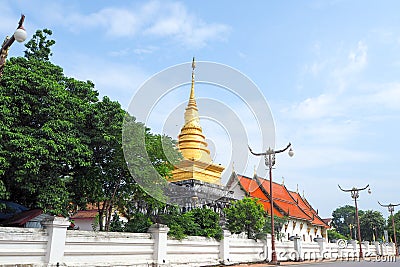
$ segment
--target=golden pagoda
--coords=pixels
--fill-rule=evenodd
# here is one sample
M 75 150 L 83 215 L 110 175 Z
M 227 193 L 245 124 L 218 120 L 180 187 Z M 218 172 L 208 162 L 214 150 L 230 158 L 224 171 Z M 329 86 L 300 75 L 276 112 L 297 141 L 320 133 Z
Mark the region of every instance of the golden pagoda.
M 192 68 L 192 77 L 189 101 L 184 114 L 185 122 L 178 137 L 178 148 L 184 159 L 178 163 L 172 173 L 172 177 L 168 180 L 171 182 L 175 182 L 189 180 L 197 180 L 208 183 L 221 185 L 221 174 L 225 167 L 213 163 L 210 154 L 207 143 L 205 140 L 205 136 L 202 132 L 194 90 L 195 78 L 194 69 L 195 71 L 195 60 L 193 57 Z

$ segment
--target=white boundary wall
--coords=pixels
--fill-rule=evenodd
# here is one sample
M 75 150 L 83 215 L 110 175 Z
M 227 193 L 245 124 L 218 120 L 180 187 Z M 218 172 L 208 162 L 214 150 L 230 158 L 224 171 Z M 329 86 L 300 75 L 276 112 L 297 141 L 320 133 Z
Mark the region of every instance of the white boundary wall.
M 203 237 L 189 237 L 182 240 L 167 239 L 168 227 L 161 225 L 155 225 L 150 228 L 149 233 L 113 233 L 86 231 L 67 230 L 69 222 L 63 218 L 54 217 L 43 223 L 46 229 L 0 227 L 0 266 L 14 266 L 18 265 L 41 266 L 177 266 L 202 266 L 223 264 L 230 265 L 230 264 L 267 261 L 271 258 L 270 239 L 257 241 L 224 232 L 224 238 L 220 241 Z M 358 245 L 353 242 L 340 246 L 334 243 L 320 242 L 303 242 L 299 239 L 292 241 L 275 241 L 278 261 L 337 259 L 351 260 L 358 257 Z M 380 244 L 376 242 L 370 245 L 365 241 L 362 245 L 364 255 L 370 257 L 377 257 L 390 256 L 394 259 L 395 249 L 393 244 Z

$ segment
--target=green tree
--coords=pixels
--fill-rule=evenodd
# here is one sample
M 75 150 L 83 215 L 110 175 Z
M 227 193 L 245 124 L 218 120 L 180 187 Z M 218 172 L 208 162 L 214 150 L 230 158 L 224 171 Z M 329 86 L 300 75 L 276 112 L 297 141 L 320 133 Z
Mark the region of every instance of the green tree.
M 193 214 L 189 213 L 182 213 L 178 206 L 172 205 L 174 206 L 169 206 L 166 212 L 162 214 L 160 219 L 162 223 L 168 225 L 169 229 L 168 235 L 173 237 L 177 239 L 181 239 L 185 238 L 188 234 L 189 229 L 192 229 L 196 227 L 195 222 L 194 224 Z
M 61 67 L 54 65 L 50 62 L 51 46 L 55 44 L 54 40 L 48 40 L 51 30 L 38 31 L 26 45 L 25 57 L 12 58 L 6 65 L 0 84 L 0 179 L 0 193 L 3 198 L 8 196 L 11 200 L 32 208 L 39 207 L 50 213 L 67 215 L 72 209 L 84 209 L 87 203 L 97 204 L 99 211 L 99 224 L 101 230 L 108 230 L 114 206 L 121 206 L 132 200 L 131 191 L 136 185 L 135 180 L 140 179 L 150 180 L 159 175 L 164 183 L 172 168 L 172 159 L 178 159 L 179 155 L 171 138 L 151 133 L 149 129 L 121 109 L 120 104 L 105 97 L 100 101 L 91 81 L 82 82 L 65 76 Z M 128 162 L 133 167 L 128 170 L 122 147 L 123 118 L 129 122 L 127 134 L 131 134 L 126 145 L 133 149 Z M 159 189 L 160 179 L 153 185 L 160 197 L 164 193 Z
M 125 223 L 124 230 L 125 232 L 144 233 L 146 233 L 151 225 L 153 224 L 153 222 L 150 217 L 142 213 L 138 212 L 134 214 L 126 224 Z
M 191 210 L 187 212 L 182 212 L 178 207 L 174 206 L 167 206 L 167 212 L 161 215 L 161 222 L 165 224 L 170 228 L 169 235 L 178 239 L 181 239 L 187 236 L 201 236 L 218 239 L 219 241 L 222 237 L 222 229 L 219 224 L 220 220 L 219 214 L 212 210 L 208 208 L 196 208 Z
M 330 240 L 347 239 L 346 236 L 343 235 L 337 232 L 336 229 L 328 229 L 327 231 L 328 235 L 328 239 Z
M 373 236 L 377 233 L 382 233 L 385 226 L 386 221 L 383 216 L 379 211 L 368 210 L 364 212 L 363 212 L 360 217 L 360 226 L 361 236 L 363 240 L 366 240 L 373 241 Z M 378 239 L 378 236 L 374 237 Z
M 351 237 L 350 231 L 350 229 L 349 225 L 356 225 L 355 218 L 355 207 L 349 205 L 345 205 L 347 206 L 340 207 L 334 210 L 332 214 L 332 225 L 336 230 L 339 233 L 345 236 Z
M 201 236 L 215 238 L 219 241 L 222 237 L 222 229 L 220 225 L 220 215 L 211 209 L 207 208 L 196 208 L 189 211 L 193 219 L 195 226 L 191 229 L 187 229 L 188 236 L 189 235 Z
M 55 45 L 55 41 L 50 39 L 47 39 L 47 37 L 52 35 L 52 31 L 48 29 L 43 29 L 45 30 L 37 30 L 32 39 L 25 44 L 27 48 L 25 52 L 25 57 L 29 60 L 34 59 L 42 61 L 48 61 L 52 55 L 51 50 L 51 46 Z
M 232 202 L 230 206 L 224 209 L 225 214 L 227 222 L 227 228 L 233 233 L 239 234 L 243 232 L 247 234 L 248 238 L 255 238 L 257 233 L 261 233 L 266 223 L 266 214 L 261 204 L 257 203 L 257 199 L 247 197 L 237 201 Z
M 48 48 L 55 43 L 43 41 L 46 37 L 44 33 L 50 35 L 51 31 L 37 31 L 32 39 L 41 40 L 37 43 L 31 41 L 27 43 L 27 58 L 13 58 L 6 64 L 0 85 L 0 133 L 1 137 L 0 152 L 0 177 L 9 195 L 11 200 L 30 207 L 38 207 L 55 214 L 66 214 L 73 195 L 69 189 L 74 179 L 73 174 L 76 168 L 90 165 L 91 151 L 84 134 L 80 129 L 81 125 L 85 125 L 87 121 L 86 114 L 91 103 L 87 100 L 97 101 L 97 93 L 93 89 L 92 82 L 79 82 L 65 77 L 61 68 L 50 63 L 48 59 L 51 53 Z M 83 94 L 73 94 L 70 90 L 72 86 Z
M 274 228 L 276 237 L 279 241 L 283 236 L 284 234 L 279 231 L 281 231 L 283 226 L 287 221 L 287 217 L 279 217 L 275 215 L 274 216 Z M 271 218 L 269 214 L 268 216 L 266 216 L 265 224 L 263 228 L 262 233 L 260 236 L 264 235 L 268 233 L 271 233 Z

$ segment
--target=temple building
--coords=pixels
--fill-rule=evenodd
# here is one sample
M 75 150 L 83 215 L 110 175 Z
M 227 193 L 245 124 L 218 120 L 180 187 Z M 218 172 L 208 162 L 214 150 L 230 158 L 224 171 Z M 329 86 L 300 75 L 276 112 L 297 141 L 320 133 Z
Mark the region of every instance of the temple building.
M 278 231 L 282 240 L 289 240 L 294 236 L 300 237 L 303 241 L 312 242 L 316 238 L 324 238 L 327 242 L 327 231 L 330 227 L 324 220 L 319 217 L 318 212 L 314 210 L 305 197 L 300 195 L 297 189 L 296 192 L 288 190 L 285 185 L 273 182 L 272 184 L 273 196 L 273 215 L 287 218 L 287 222 L 283 225 L 280 225 Z M 271 200 L 270 189 L 270 180 L 265 179 L 260 177 L 256 174 L 251 178 L 232 172 L 227 184 L 228 190 L 233 191 L 233 199 L 241 199 L 244 197 L 249 197 L 256 198 L 259 203 L 263 205 L 265 211 L 270 214 L 271 209 L 270 198 Z

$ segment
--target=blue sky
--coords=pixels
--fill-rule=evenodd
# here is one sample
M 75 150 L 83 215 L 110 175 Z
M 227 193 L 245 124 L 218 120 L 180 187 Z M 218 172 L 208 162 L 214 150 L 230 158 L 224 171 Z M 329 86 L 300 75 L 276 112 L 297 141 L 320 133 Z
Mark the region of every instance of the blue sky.
M 299 189 L 323 217 L 328 217 L 335 208 L 352 203 L 351 196 L 340 191 L 337 184 L 345 188 L 371 186 L 372 194 L 360 193 L 359 208 L 383 211 L 384 217 L 388 213 L 376 203 L 399 203 L 398 191 L 400 187 L 397 133 L 400 121 L 400 21 L 398 1 L 343 1 L 339 0 L 303 1 L 189 1 L 122 1 L 115 3 L 107 1 L 3 1 L 0 7 L 1 18 L 0 33 L 5 37 L 13 32 L 22 12 L 26 15 L 25 26 L 30 37 L 37 29 L 50 28 L 57 43 L 53 49 L 52 62 L 63 67 L 66 74 L 82 80 L 92 80 L 100 94 L 109 96 L 126 107 L 138 89 L 149 77 L 171 66 L 187 62 L 194 56 L 200 61 L 218 62 L 233 67 L 249 77 L 260 89 L 269 105 L 275 122 L 275 138 L 276 148 L 284 147 L 290 140 L 296 153 L 293 158 L 278 154 L 273 180 L 280 182 L 284 176 L 285 184 L 291 190 Z M 223 149 L 230 138 L 222 130 L 204 123 L 204 131 L 215 147 L 219 162 L 230 166 L 230 154 Z M 219 90 L 205 89 L 195 91 L 200 97 L 217 99 L 232 110 L 241 110 L 239 102 L 224 96 Z M 188 94 L 185 90 L 171 95 L 165 100 L 178 108 L 187 98 Z M 23 56 L 24 45 L 13 44 L 9 56 Z M 252 176 L 255 163 L 250 162 L 243 173 Z M 261 150 L 256 140 L 249 140 L 255 151 Z M 240 120 L 240 127 L 251 129 L 246 120 Z M 265 175 L 262 163 L 258 165 L 258 174 Z M 154 129 L 160 128 L 155 119 L 150 126 Z M 200 107 L 201 114 L 208 107 Z

